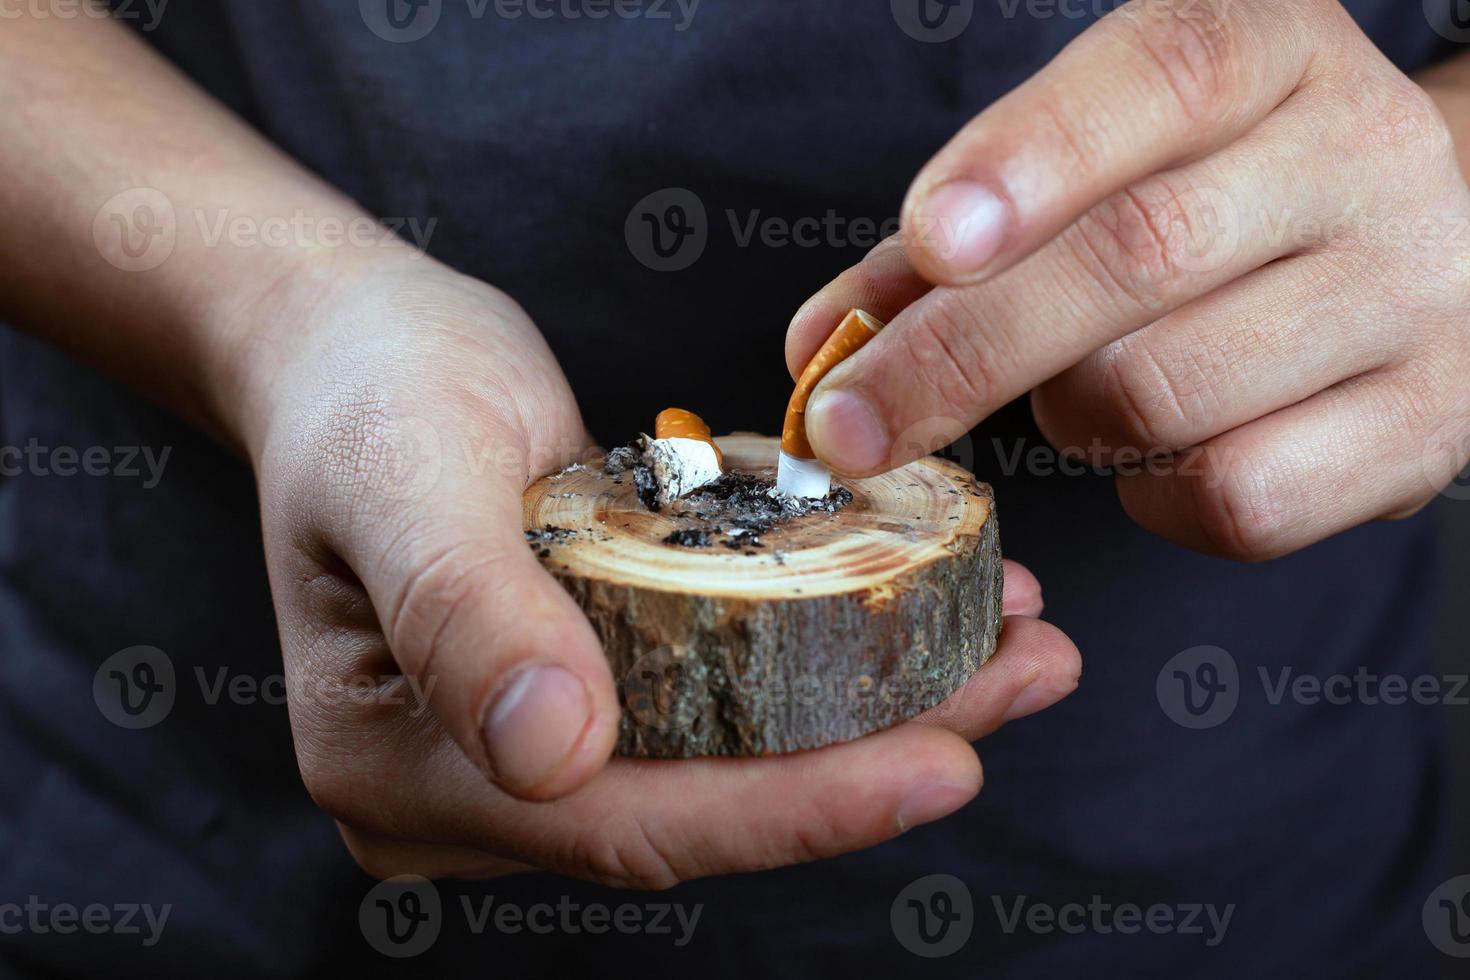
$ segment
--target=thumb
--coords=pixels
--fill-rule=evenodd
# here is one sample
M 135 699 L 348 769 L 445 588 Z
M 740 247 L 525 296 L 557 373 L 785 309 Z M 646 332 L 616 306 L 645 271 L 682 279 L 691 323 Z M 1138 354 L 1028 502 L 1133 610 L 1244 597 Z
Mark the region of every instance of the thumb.
M 379 560 L 365 562 L 364 582 L 399 667 L 420 679 L 438 718 L 468 756 L 503 790 L 530 801 L 557 798 L 578 788 L 604 766 L 616 740 L 620 710 L 613 680 L 600 642 L 580 609 L 531 554 L 522 532 L 520 495 L 512 485 L 476 482 L 444 487 L 413 503 L 414 512 L 377 530 Z

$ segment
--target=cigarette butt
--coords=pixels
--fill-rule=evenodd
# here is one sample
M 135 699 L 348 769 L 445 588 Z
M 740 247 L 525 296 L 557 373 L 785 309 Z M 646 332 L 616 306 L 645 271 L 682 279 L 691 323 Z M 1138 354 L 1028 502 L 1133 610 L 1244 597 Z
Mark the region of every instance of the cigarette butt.
M 680 438 L 690 439 L 709 444 L 714 450 L 717 461 L 723 470 L 723 456 L 712 437 L 710 428 L 697 414 L 684 409 L 671 407 L 659 413 L 655 421 L 655 439 Z
M 782 432 L 781 448 L 789 457 L 811 460 L 816 456 L 807 438 L 805 426 L 805 412 L 810 395 L 821 380 L 837 365 L 858 351 L 885 327 L 883 322 L 861 310 L 855 309 L 849 312 L 801 373 L 788 405 Z

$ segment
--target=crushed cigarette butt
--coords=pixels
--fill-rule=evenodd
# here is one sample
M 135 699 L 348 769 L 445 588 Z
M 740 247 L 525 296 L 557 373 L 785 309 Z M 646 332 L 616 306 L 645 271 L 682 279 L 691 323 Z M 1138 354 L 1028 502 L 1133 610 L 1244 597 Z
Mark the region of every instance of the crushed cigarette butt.
M 784 420 L 778 466 L 778 485 L 783 492 L 803 497 L 822 497 L 830 487 L 830 472 L 817 458 L 806 434 L 805 415 L 811 394 L 828 373 L 867 344 L 886 326 L 883 322 L 860 309 L 853 309 L 844 318 L 802 371 L 788 404 Z

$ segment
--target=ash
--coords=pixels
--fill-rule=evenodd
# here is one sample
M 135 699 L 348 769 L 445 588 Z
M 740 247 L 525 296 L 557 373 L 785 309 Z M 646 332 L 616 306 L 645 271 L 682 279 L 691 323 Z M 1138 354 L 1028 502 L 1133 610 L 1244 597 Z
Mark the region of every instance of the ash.
M 604 472 L 610 475 L 617 476 L 638 465 L 642 456 L 642 449 L 638 442 L 614 449 L 605 456 L 603 463 Z
M 800 498 L 776 492 L 774 482 L 746 473 L 727 473 L 718 480 L 678 500 L 672 509 L 673 516 L 690 521 L 693 526 L 673 533 L 664 539 L 666 543 L 688 547 L 707 547 L 717 542 L 728 548 L 752 555 L 765 546 L 761 538 L 775 528 L 794 519 L 816 513 L 834 514 L 852 502 L 853 494 L 845 488 L 838 487 L 825 498 Z
M 564 528 L 552 525 L 547 525 L 540 529 L 525 530 L 524 536 L 531 550 L 536 553 L 538 558 L 545 558 L 551 556 L 550 545 L 558 545 L 567 543 L 576 537 L 578 533 L 575 529 Z
M 646 453 L 650 439 L 647 435 L 643 435 L 629 444 L 612 450 L 605 455 L 602 465 L 604 473 L 610 476 L 619 477 L 628 472 L 632 471 L 638 499 L 651 511 L 656 512 L 662 510 L 657 497 L 659 488 L 651 467 L 646 461 Z

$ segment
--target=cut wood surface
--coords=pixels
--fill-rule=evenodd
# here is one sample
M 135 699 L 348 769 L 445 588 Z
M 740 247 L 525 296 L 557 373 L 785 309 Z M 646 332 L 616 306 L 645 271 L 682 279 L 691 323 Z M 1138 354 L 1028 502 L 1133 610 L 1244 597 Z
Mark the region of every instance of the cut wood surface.
M 848 740 L 904 720 L 941 702 L 993 653 L 1001 620 L 1002 564 L 991 489 L 955 464 L 931 457 L 874 478 L 833 481 L 854 495 L 847 507 L 795 517 L 760 534 L 757 548 L 717 534 L 707 548 L 664 543 L 671 533 L 711 525 L 698 517 L 699 494 L 656 514 L 639 502 L 631 472 L 611 476 L 595 464 L 543 478 L 526 491 L 523 504 L 524 527 L 544 565 L 578 601 L 601 638 L 625 702 L 618 751 L 637 756 L 756 755 L 805 749 Z M 738 433 L 717 439 L 728 469 L 773 480 L 779 442 L 773 438 Z

